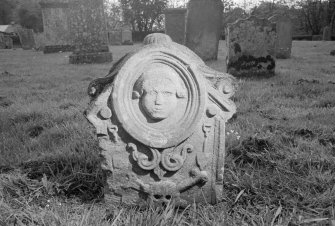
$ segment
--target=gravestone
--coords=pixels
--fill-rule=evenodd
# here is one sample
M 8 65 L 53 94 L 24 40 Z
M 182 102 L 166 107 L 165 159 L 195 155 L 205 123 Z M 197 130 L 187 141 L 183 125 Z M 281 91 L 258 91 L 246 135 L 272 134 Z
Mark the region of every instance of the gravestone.
M 96 129 L 103 159 L 102 168 L 106 171 L 107 179 L 105 197 L 106 203 L 113 205 L 123 203 L 129 205 L 145 206 L 151 203 L 166 203 L 174 199 L 177 205 L 186 206 L 195 202 L 206 203 L 215 203 L 221 199 L 223 187 L 223 176 L 225 152 L 225 124 L 235 111 L 235 105 L 229 98 L 234 94 L 233 77 L 228 74 L 219 72 L 207 67 L 200 58 L 186 47 L 173 42 L 163 34 L 152 34 L 145 39 L 143 48 L 127 54 L 117 62 L 106 77 L 97 79 L 91 82 L 88 91 L 91 101 L 85 113 L 86 118 L 93 124 Z
M 4 34 L 0 32 L 0 49 L 12 49 L 13 47 L 13 42 L 12 38 L 11 38 Z
M 69 0 L 41 0 L 40 5 L 41 5 L 43 21 L 43 25 L 45 40 L 43 53 L 47 53 L 64 52 L 73 50 L 70 31 L 69 24 Z
M 223 3 L 219 0 L 190 0 L 188 4 L 186 28 L 186 38 L 185 45 L 206 61 L 209 60 L 216 60 L 218 56 L 218 48 L 220 37 L 222 25 L 223 7 Z
M 276 53 L 276 58 L 283 59 L 285 59 L 290 58 L 291 54 L 292 44 L 292 33 L 293 31 L 292 22 L 289 16 L 290 15 L 283 14 L 281 15 L 275 15 L 269 18 L 270 21 L 276 24 L 276 32 L 277 34 L 275 51 Z
M 173 41 L 178 43 L 181 44 L 185 44 L 186 20 L 186 15 L 187 9 L 183 8 L 171 8 L 166 10 L 165 9 L 164 15 L 165 13 L 165 34 L 169 35 L 171 37 Z
M 122 44 L 125 45 L 133 45 L 132 36 L 132 30 L 130 25 L 124 25 L 123 27 L 122 25 L 121 36 Z
M 70 55 L 69 60 L 71 64 L 94 63 L 101 63 L 108 62 L 112 61 L 112 54 L 109 50 L 108 45 L 108 40 L 105 17 L 104 12 L 104 0 L 71 0 L 70 7 L 71 22 L 70 27 L 74 45 L 75 45 L 75 49 L 72 55 Z
M 122 31 L 120 30 L 110 30 L 112 31 L 108 31 L 108 37 L 109 45 L 121 45 L 122 43 Z
M 267 19 L 262 19 L 252 16 L 248 18 L 239 20 L 234 23 L 227 26 L 226 33 L 226 41 L 228 50 L 227 57 L 227 72 L 238 77 L 264 76 L 268 77 L 274 75 L 275 71 L 275 54 L 276 32 L 276 26 Z
M 324 26 L 323 32 L 323 36 L 322 40 L 325 41 L 330 41 L 331 39 L 331 30 L 330 26 L 326 26 L 325 28 Z
M 35 43 L 33 30 L 32 29 L 18 28 L 17 29 L 18 34 L 21 44 L 22 48 L 25 50 L 27 50 L 35 48 L 36 44 Z

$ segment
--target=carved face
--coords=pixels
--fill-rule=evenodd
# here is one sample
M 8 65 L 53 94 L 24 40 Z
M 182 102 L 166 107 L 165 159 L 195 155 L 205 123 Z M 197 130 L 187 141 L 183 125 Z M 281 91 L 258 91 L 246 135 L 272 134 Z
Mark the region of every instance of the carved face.
M 176 109 L 178 102 L 178 98 L 182 98 L 185 97 L 185 92 L 181 83 L 181 81 L 177 73 L 172 69 L 166 66 L 162 66 L 158 67 L 157 66 L 147 70 L 146 72 L 142 74 L 138 81 L 140 101 L 141 105 L 147 116 L 154 120 L 162 120 L 168 118 Z
M 145 81 L 143 88 L 143 95 L 141 99 L 142 104 L 143 108 L 150 118 L 158 120 L 164 119 L 170 116 L 175 109 L 177 104 L 177 98 L 176 94 L 177 92 L 177 88 L 174 83 L 167 79 L 153 79 Z

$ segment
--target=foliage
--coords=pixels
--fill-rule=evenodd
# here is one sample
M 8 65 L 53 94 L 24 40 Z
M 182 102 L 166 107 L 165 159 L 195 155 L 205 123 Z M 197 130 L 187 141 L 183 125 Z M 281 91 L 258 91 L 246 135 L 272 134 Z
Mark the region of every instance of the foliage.
M 36 32 L 40 32 L 43 31 L 43 27 L 42 12 L 40 7 L 39 4 L 33 1 L 22 1 L 17 8 L 17 18 L 20 25 L 26 28 L 32 29 Z
M 121 26 L 120 21 L 122 21 L 122 10 L 120 5 L 114 2 L 110 1 L 104 1 L 106 14 L 107 25 L 109 30 L 116 30 Z
M 133 31 L 137 30 L 141 32 L 148 32 L 152 31 L 155 27 L 160 27 L 163 20 L 162 14 L 164 10 L 167 6 L 168 0 L 121 0 L 121 4 L 123 12 L 123 16 L 125 20 L 133 26 Z
M 6 25 L 10 23 L 13 19 L 13 10 L 15 7 L 15 6 L 11 0 L 0 0 L 0 25 Z

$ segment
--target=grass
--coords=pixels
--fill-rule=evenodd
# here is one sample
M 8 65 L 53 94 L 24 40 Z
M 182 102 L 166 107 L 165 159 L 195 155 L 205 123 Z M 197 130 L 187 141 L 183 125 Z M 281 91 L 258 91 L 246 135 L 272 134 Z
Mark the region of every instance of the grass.
M 98 146 L 94 131 L 82 114 L 88 103 L 87 88 L 90 81 L 106 74 L 111 66 L 110 64 L 89 65 L 68 65 L 68 53 L 44 55 L 40 52 L 18 50 L 0 50 L 0 225 L 265 225 L 335 225 L 335 62 L 335 58 L 328 53 L 334 45 L 332 42 L 304 41 L 295 42 L 293 43 L 292 58 L 287 60 L 277 60 L 276 76 L 266 79 L 254 79 L 240 80 L 238 90 L 233 98 L 237 106 L 237 112 L 227 124 L 226 133 L 227 152 L 225 165 L 224 200 L 215 206 L 192 205 L 183 210 L 175 209 L 173 203 L 163 207 L 153 207 L 145 209 L 130 209 L 124 206 L 105 207 L 102 200 L 103 196 L 104 175 L 99 166 Z M 219 60 L 207 63 L 214 69 L 225 71 L 224 42 L 220 43 Z M 131 49 L 140 47 L 136 46 L 112 46 L 114 62 Z

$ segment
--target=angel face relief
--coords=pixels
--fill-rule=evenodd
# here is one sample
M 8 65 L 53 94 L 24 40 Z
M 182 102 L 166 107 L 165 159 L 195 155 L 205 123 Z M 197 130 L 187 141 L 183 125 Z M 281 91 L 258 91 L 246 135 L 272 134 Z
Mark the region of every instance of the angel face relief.
M 151 67 L 144 73 L 140 77 L 137 81 L 135 85 L 135 91 L 140 99 L 140 103 L 144 111 L 148 117 L 156 121 L 159 121 L 167 118 L 172 115 L 175 111 L 178 104 L 178 98 L 185 98 L 186 94 L 186 91 L 179 76 L 175 70 L 165 65 L 158 65 L 156 64 Z

